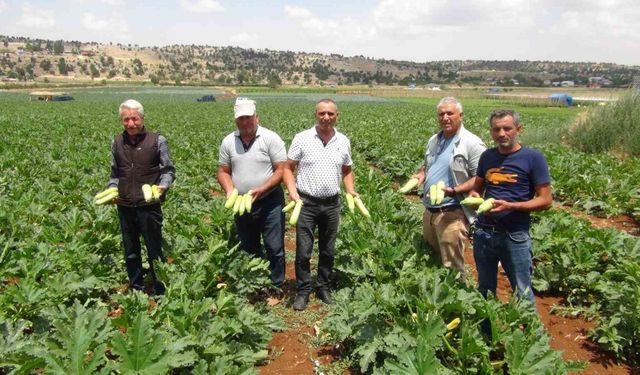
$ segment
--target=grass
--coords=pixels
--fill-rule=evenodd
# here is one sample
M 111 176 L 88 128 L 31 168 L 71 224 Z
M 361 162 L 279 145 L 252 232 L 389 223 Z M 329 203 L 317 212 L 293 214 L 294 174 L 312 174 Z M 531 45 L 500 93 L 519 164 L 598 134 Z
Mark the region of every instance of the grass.
M 610 152 L 624 156 L 640 156 L 640 145 L 637 141 L 640 137 L 640 91 L 635 90 L 621 96 L 619 100 L 605 105 L 592 108 L 588 114 L 580 119 L 570 134 L 569 141 L 573 146 L 585 152 L 594 153 Z

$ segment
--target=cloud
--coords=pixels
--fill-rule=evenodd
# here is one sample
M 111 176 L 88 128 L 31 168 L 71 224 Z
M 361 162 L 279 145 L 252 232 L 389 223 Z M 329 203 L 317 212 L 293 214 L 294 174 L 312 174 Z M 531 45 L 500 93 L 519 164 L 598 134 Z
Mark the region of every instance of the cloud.
M 125 2 L 124 0 L 67 0 L 71 3 L 74 4 L 87 5 L 91 6 L 92 5 L 97 5 L 97 3 L 99 3 L 114 7 L 124 6 Z
M 285 13 L 291 18 L 298 18 L 303 19 L 312 17 L 312 13 L 307 9 L 302 7 L 286 5 L 285 8 Z
M 89 30 L 99 32 L 107 32 L 118 41 L 127 41 L 130 39 L 128 23 L 119 15 L 114 13 L 109 17 L 99 17 L 89 12 L 85 12 L 82 16 L 82 25 Z
M 286 15 L 291 19 L 299 23 L 302 28 L 309 33 L 309 37 L 322 38 L 330 37 L 334 39 L 332 42 L 343 44 L 371 38 L 375 36 L 376 32 L 374 28 L 359 20 L 348 17 L 333 19 L 328 19 L 325 17 L 317 17 L 309 10 L 303 7 L 286 5 L 284 9 Z
M 50 10 L 32 6 L 27 3 L 22 5 L 22 14 L 17 22 L 22 26 L 33 28 L 50 28 L 54 26 L 56 22 L 55 19 L 54 12 Z
M 0 0 L 0 13 L 3 13 L 8 7 L 6 2 Z
M 248 33 L 244 32 L 231 36 L 230 41 L 232 42 L 230 43 L 240 46 L 246 46 L 255 44 L 255 43 L 259 38 L 258 34 L 252 33 Z
M 200 13 L 223 12 L 224 8 L 218 1 L 212 0 L 197 0 L 193 1 L 187 0 L 181 0 L 180 3 L 181 6 L 184 10 L 195 13 Z

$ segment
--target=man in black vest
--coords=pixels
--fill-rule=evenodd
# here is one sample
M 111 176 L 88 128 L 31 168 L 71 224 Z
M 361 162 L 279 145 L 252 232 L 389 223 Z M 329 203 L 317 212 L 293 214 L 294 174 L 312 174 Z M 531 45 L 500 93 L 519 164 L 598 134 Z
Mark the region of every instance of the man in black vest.
M 167 190 L 175 179 L 175 169 L 169 157 L 169 152 L 166 138 L 159 134 L 147 131 L 144 125 L 144 108 L 138 101 L 130 99 L 122 103 L 119 108 L 119 114 L 125 130 L 113 140 L 111 148 L 112 155 L 109 187 L 117 187 L 119 196 L 117 200 L 119 218 L 125 252 L 125 257 L 130 289 L 143 290 L 143 275 L 140 235 L 145 239 L 150 272 L 153 280 L 154 294 L 161 295 L 165 290 L 164 284 L 156 278 L 153 262 L 157 260 L 165 262 L 161 248 L 162 238 L 162 222 L 163 218 L 160 203 L 164 201 Z M 143 184 L 157 185 L 161 198 L 146 202 L 142 189 Z

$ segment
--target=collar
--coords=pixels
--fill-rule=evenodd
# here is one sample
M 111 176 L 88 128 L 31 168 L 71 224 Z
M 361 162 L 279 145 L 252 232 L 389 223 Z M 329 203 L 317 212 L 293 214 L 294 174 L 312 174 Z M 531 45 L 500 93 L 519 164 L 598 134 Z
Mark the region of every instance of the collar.
M 259 125 L 258 125 L 256 130 L 256 134 L 255 138 L 256 138 L 260 136 L 264 133 L 263 128 Z M 237 137 L 239 138 L 240 136 L 240 131 L 237 129 L 236 129 L 233 134 Z
M 125 144 L 130 144 L 128 145 L 136 146 L 144 140 L 146 136 L 147 132 L 145 127 L 143 127 L 140 133 L 133 137 L 129 136 L 125 129 L 123 132 L 123 140 Z
M 336 139 L 339 133 L 338 129 L 335 127 L 333 127 L 334 133 L 327 143 L 327 144 L 331 142 L 335 139 Z M 315 124 L 311 130 L 313 131 L 314 137 L 319 139 L 322 140 L 317 130 L 317 125 L 319 124 Z
M 462 123 L 460 127 L 454 136 L 452 138 L 453 143 L 458 144 L 460 140 L 461 134 L 462 133 L 464 129 L 464 125 Z M 445 141 L 445 138 L 442 130 L 440 130 L 437 135 L 438 144 L 440 144 Z

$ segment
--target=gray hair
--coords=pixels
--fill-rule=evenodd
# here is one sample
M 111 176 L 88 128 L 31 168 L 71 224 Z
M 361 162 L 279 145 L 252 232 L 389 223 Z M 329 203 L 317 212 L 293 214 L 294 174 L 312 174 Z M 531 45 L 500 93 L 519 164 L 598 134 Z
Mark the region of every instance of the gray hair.
M 463 113 L 463 108 L 462 104 L 457 98 L 453 97 L 443 97 L 439 102 L 436 107 L 437 111 L 438 110 L 443 106 L 447 104 L 455 104 L 457 109 L 461 113 Z
M 489 116 L 489 125 L 492 125 L 492 121 L 497 118 L 497 119 L 501 119 L 508 116 L 512 117 L 513 123 L 516 127 L 520 127 L 519 115 L 520 117 L 519 113 L 514 110 L 506 109 L 499 109 L 491 112 Z
M 128 99 L 119 106 L 119 114 L 121 117 L 124 110 L 124 109 L 137 110 L 140 117 L 144 117 L 144 111 L 143 107 L 141 103 L 133 99 Z

